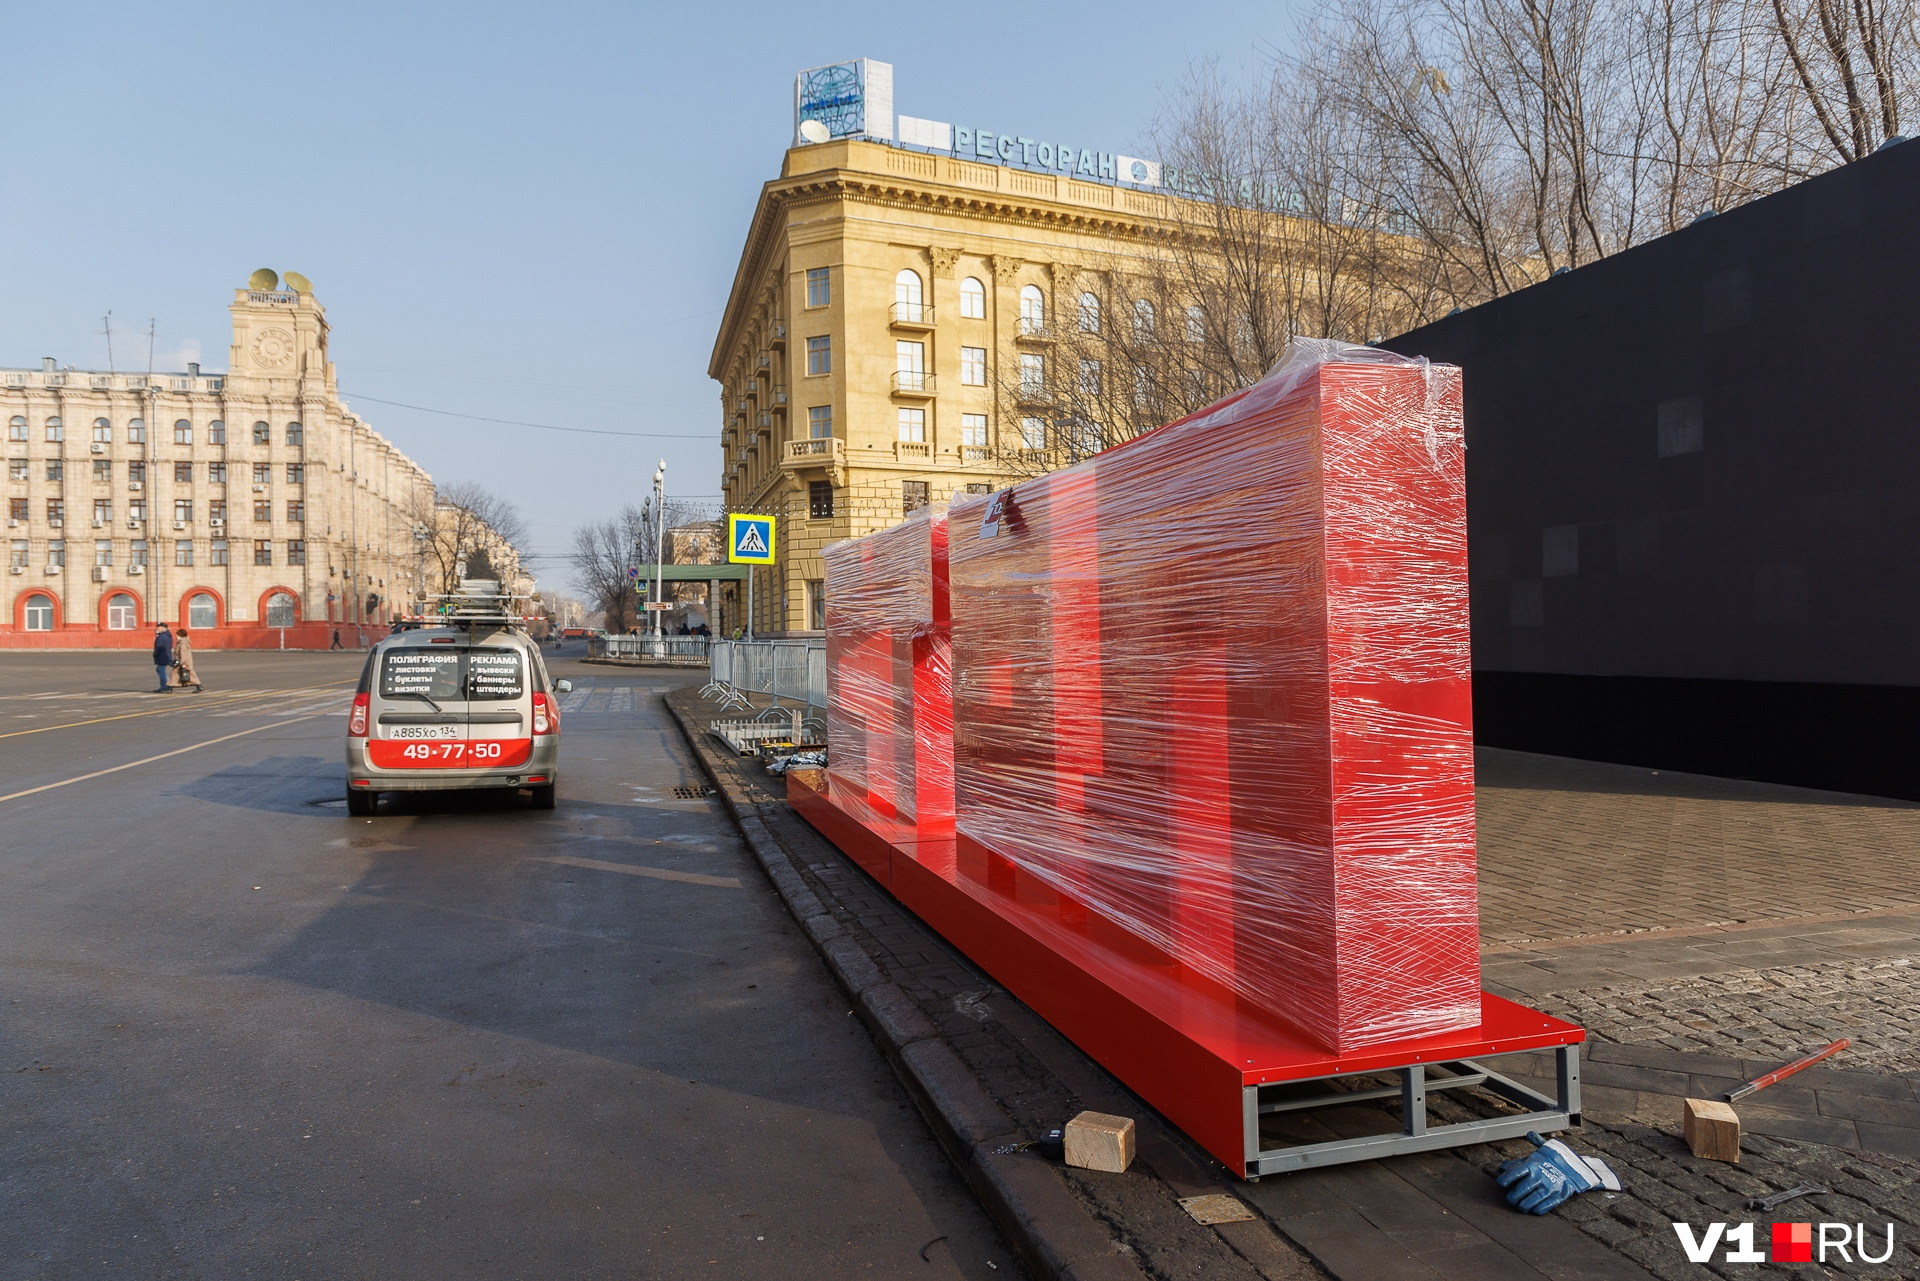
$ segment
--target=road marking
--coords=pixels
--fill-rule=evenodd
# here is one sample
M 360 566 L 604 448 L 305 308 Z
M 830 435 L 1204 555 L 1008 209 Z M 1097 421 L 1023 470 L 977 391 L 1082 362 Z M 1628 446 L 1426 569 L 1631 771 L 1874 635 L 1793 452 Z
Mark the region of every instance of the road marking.
M 570 856 L 536 856 L 535 860 L 592 870 L 601 870 L 694 884 L 737 889 L 742 888 L 741 882 L 735 878 L 712 876 Z
M 330 688 L 326 687 L 307 687 L 284 690 L 259 691 L 233 695 L 228 695 L 182 705 L 174 705 L 137 712 L 15 731 L 0 733 L 0 739 L 53 731 L 121 720 L 163 714 L 192 712 L 195 708 L 208 710 L 227 708 L 250 699 L 282 695 L 295 695 Z
M 260 726 L 205 741 L 117 766 L 5 795 L 0 795 L 0 803 L 100 777 L 260 732 L 279 728 L 316 717 L 303 716 L 272 724 Z

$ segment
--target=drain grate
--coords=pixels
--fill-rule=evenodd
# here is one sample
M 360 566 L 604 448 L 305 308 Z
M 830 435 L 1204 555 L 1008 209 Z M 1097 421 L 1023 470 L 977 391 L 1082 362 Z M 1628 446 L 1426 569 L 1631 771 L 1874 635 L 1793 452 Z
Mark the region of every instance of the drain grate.
M 711 785 L 695 786 L 680 785 L 672 788 L 673 796 L 680 799 L 693 799 L 713 797 L 717 794 L 716 789 Z

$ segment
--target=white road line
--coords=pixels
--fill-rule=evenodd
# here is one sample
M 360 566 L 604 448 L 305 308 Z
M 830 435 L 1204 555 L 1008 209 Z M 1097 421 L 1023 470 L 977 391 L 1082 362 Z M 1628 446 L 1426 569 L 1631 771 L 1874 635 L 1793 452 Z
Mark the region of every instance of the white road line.
M 304 716 L 237 732 L 124 764 L 44 785 L 0 796 L 0 803 L 100 777 L 267 730 L 279 728 L 313 718 L 313 716 Z
M 737 878 L 720 877 L 570 856 L 536 857 L 532 861 L 540 861 L 592 870 L 600 870 L 701 885 L 738 889 L 743 887 Z

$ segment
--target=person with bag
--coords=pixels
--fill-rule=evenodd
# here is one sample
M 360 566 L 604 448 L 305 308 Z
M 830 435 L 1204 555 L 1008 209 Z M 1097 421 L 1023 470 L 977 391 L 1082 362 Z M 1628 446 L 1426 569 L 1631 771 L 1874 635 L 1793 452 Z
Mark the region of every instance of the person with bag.
M 183 627 L 178 631 L 173 650 L 173 665 L 177 673 L 177 685 L 182 689 L 191 686 L 196 693 L 202 691 L 204 687 L 198 680 L 193 661 L 193 654 L 188 628 Z
M 156 624 L 152 655 L 158 676 L 159 686 L 154 692 L 159 693 L 171 692 L 169 688 L 169 674 L 173 661 L 173 637 L 163 622 Z

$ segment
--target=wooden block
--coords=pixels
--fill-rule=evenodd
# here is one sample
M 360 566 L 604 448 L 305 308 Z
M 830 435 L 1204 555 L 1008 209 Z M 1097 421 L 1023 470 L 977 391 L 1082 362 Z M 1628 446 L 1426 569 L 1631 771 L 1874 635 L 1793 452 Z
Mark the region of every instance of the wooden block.
M 1685 1138 L 1693 1154 L 1697 1157 L 1739 1163 L 1741 1128 L 1740 1120 L 1731 1106 L 1723 1102 L 1689 1098 L 1684 1100 L 1683 1121 Z
M 1119 1174 L 1128 1168 L 1135 1154 L 1135 1127 L 1133 1119 L 1087 1111 L 1069 1121 L 1064 1129 L 1065 1161 L 1069 1166 Z

